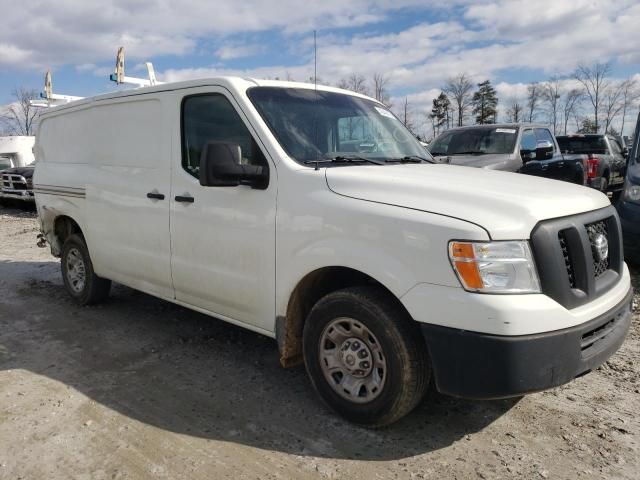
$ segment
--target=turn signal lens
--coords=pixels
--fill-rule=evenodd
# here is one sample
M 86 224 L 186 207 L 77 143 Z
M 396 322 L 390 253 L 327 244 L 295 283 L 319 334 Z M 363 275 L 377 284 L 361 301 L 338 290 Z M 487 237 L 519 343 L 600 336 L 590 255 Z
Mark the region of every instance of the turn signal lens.
M 524 241 L 476 242 L 466 242 L 452 241 L 449 245 L 449 254 L 452 265 L 463 287 L 470 291 L 488 293 L 540 293 L 539 281 L 528 242 Z
M 451 255 L 454 267 L 463 285 L 468 289 L 480 289 L 484 286 L 475 258 L 475 254 L 473 250 L 473 246 L 469 243 L 452 242 L 450 248 Z

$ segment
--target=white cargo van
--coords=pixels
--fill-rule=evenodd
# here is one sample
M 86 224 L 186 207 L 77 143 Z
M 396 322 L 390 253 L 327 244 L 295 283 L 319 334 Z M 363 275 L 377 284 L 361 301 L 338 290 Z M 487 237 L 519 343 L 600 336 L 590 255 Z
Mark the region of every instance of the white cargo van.
M 440 392 L 464 397 L 491 398 L 514 396 L 560 385 L 599 366 L 619 348 L 630 326 L 631 292 L 629 271 L 623 261 L 619 220 L 607 197 L 594 190 L 547 179 L 433 163 L 427 152 L 386 107 L 375 100 L 339 89 L 304 84 L 236 78 L 221 78 L 160 85 L 81 100 L 43 112 L 36 147 L 35 191 L 41 229 L 55 256 L 61 257 L 63 280 L 70 295 L 83 305 L 105 299 L 112 280 L 277 339 L 284 367 L 303 361 L 313 384 L 324 401 L 345 417 L 360 424 L 383 425 L 398 419 L 417 405 L 431 380 Z

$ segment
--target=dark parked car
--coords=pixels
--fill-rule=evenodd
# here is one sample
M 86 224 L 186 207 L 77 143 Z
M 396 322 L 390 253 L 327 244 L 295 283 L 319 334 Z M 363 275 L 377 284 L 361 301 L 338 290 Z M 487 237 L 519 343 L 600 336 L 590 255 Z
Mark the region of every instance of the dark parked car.
M 588 154 L 587 179 L 587 184 L 602 191 L 612 191 L 619 190 L 623 185 L 626 170 L 627 156 L 620 140 L 613 136 L 600 134 L 576 134 L 572 135 L 556 136 L 558 143 L 563 154 Z
M 633 145 L 629 156 L 629 160 L 624 187 L 624 189 L 616 205 L 622 223 L 625 258 L 626 260 L 640 266 L 640 116 L 639 114 L 635 130 Z
M 517 172 L 561 180 L 584 185 L 586 181 L 586 155 L 563 155 L 554 137 L 548 127 L 542 125 L 524 124 L 503 124 L 499 125 L 478 125 L 451 129 L 442 133 L 429 145 L 428 150 L 439 161 L 452 164 Z
M 11 199 L 34 202 L 34 197 L 32 180 L 35 167 L 31 165 L 29 166 L 10 168 L 0 171 L 0 199 Z

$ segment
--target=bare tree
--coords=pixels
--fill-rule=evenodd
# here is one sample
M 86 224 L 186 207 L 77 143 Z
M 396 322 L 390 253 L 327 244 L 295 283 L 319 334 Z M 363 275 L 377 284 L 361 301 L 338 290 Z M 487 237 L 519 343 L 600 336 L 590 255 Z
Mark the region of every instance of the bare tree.
M 603 93 L 603 105 L 605 116 L 605 123 L 604 132 L 609 133 L 613 121 L 621 111 L 623 107 L 622 98 L 623 96 L 624 82 L 610 84 Z
M 527 109 L 527 120 L 529 123 L 533 122 L 535 117 L 537 108 L 538 108 L 542 91 L 540 84 L 533 82 L 535 83 L 530 83 L 527 87 L 527 99 L 526 103 Z
M 556 135 L 558 127 L 558 116 L 560 108 L 561 90 L 559 78 L 554 76 L 542 85 L 542 99 L 547 109 L 549 117 L 549 124 L 552 125 L 554 135 Z
M 12 95 L 16 101 L 11 104 L 0 118 L 5 127 L 7 133 L 15 135 L 31 136 L 35 134 L 35 130 L 40 112 L 40 109 L 31 105 L 30 101 L 37 98 L 37 91 L 21 87 L 13 90 Z
M 365 77 L 361 75 L 353 73 L 349 77 L 341 79 L 338 83 L 338 87 L 345 89 L 350 90 L 357 93 L 368 95 L 368 90 Z
M 462 126 L 466 112 L 470 109 L 472 96 L 471 92 L 473 88 L 473 84 L 466 73 L 463 73 L 448 79 L 443 89 L 451 99 L 453 98 L 458 114 L 458 126 Z
M 523 107 L 521 103 L 520 103 L 518 99 L 513 99 L 509 101 L 509 106 L 506 112 L 507 118 L 508 123 L 520 123 L 522 120 L 523 111 Z
M 640 91 L 637 84 L 636 80 L 630 77 L 623 82 L 622 105 L 622 117 L 621 130 L 620 128 L 621 135 L 624 135 L 625 121 L 628 109 L 632 106 L 632 104 L 640 98 Z
M 401 115 L 401 119 L 406 128 L 413 133 L 414 127 L 411 117 L 411 108 L 408 101 L 408 97 L 405 97 L 403 104 Z
M 579 105 L 583 98 L 583 91 L 580 89 L 570 89 L 564 96 L 561 107 L 563 118 L 563 129 L 565 136 L 568 132 L 568 127 L 569 121 L 572 116 L 576 114 Z M 576 131 L 578 127 L 577 125 L 576 129 Z M 576 122 L 578 124 L 577 119 Z
M 603 92 L 607 89 L 609 83 L 607 79 L 610 71 L 610 63 L 596 63 L 591 66 L 579 65 L 575 71 L 574 76 L 583 86 L 585 90 L 586 96 L 589 100 L 593 108 L 594 116 L 594 127 L 597 133 L 599 129 L 599 113 L 601 108 Z
M 389 78 L 383 74 L 379 73 L 374 73 L 372 81 L 373 83 L 373 94 L 375 99 L 389 106 L 390 104 L 390 98 L 388 93 L 387 88 L 389 82 Z

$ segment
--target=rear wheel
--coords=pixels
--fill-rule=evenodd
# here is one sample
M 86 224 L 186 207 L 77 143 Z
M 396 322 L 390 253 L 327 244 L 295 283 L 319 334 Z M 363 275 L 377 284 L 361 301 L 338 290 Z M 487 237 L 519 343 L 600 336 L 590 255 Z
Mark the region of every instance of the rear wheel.
M 67 291 L 75 301 L 81 305 L 87 305 L 100 302 L 108 297 L 111 285 L 111 281 L 97 276 L 94 271 L 87 247 L 82 237 L 75 234 L 69 236 L 64 243 L 61 258 L 61 265 L 63 281 Z
M 392 423 L 411 411 L 423 397 L 430 378 L 430 366 L 423 338 L 417 324 L 411 320 L 396 299 L 380 288 L 372 287 L 359 287 L 340 290 L 324 297 L 312 308 L 304 328 L 304 355 L 307 371 L 315 388 L 323 400 L 333 409 L 352 422 L 372 426 L 382 426 Z

